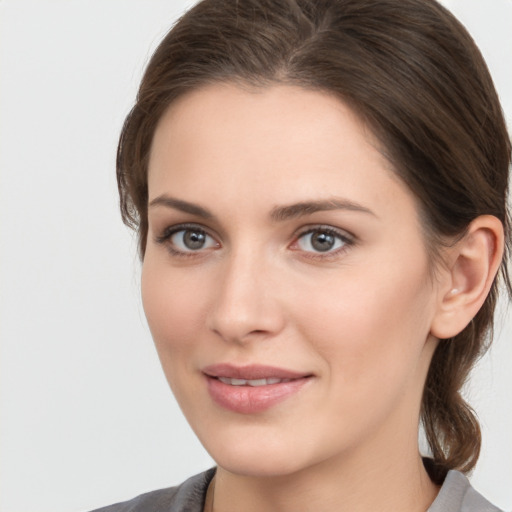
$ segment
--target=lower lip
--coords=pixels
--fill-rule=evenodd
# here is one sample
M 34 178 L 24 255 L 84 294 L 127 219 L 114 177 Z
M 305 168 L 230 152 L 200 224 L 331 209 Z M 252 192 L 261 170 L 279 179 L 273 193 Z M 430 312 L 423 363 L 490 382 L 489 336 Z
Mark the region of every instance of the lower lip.
M 261 386 L 235 386 L 226 384 L 215 378 L 207 377 L 208 390 L 214 402 L 224 408 L 237 413 L 246 414 L 250 414 L 262 412 L 283 401 L 300 391 L 305 384 L 309 382 L 310 377 L 294 379 L 287 382 Z

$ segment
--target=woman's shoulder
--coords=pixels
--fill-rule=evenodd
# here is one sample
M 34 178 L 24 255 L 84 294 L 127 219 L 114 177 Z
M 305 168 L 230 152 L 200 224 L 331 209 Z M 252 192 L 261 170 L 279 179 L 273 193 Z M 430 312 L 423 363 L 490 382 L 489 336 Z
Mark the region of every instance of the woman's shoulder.
M 202 512 L 206 493 L 209 484 L 215 473 L 215 467 L 188 479 L 179 486 L 171 487 L 150 492 L 141 495 L 128 501 L 115 504 L 92 511 L 93 512 Z
M 131 500 L 97 509 L 91 512 L 202 512 L 207 489 L 215 473 L 215 467 L 188 479 L 178 486 L 158 490 L 143 494 Z M 495 507 L 473 488 L 466 476 L 459 472 L 449 471 L 438 495 L 427 512 L 502 512 L 499 508 Z
M 472 487 L 467 477 L 459 471 L 448 471 L 448 473 L 437 497 L 427 512 L 503 512 L 493 505 L 488 501 Z

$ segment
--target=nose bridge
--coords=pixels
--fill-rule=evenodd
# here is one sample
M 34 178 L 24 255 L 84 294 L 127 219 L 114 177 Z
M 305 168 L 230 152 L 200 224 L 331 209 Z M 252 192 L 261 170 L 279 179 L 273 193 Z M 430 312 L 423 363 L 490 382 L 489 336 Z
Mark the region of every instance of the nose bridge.
M 222 269 L 219 274 L 218 287 L 210 317 L 210 328 L 226 340 L 242 342 L 255 336 L 270 336 L 277 333 L 283 326 L 283 316 L 276 299 L 273 275 L 275 270 L 263 251 L 245 244 L 231 250 L 222 263 Z

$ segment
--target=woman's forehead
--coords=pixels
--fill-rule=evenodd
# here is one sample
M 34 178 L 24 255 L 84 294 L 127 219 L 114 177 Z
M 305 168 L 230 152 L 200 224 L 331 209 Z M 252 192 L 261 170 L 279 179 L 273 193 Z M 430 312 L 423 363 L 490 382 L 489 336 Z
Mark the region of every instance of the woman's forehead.
M 233 180 L 242 173 L 245 167 L 250 167 L 253 175 L 264 176 L 266 172 L 271 172 L 275 181 L 281 177 L 299 179 L 302 171 L 308 169 L 317 176 L 333 171 L 337 174 L 349 165 L 354 176 L 366 165 L 378 167 L 389 167 L 372 133 L 350 108 L 332 95 L 291 86 L 274 86 L 254 91 L 248 91 L 233 85 L 215 84 L 188 94 L 181 98 L 166 111 L 159 123 L 154 135 L 149 164 L 150 175 L 158 169 L 172 172 L 172 164 L 178 164 L 190 170 L 213 170 L 217 166 L 226 166 Z
M 149 204 L 164 196 L 189 203 L 226 218 L 232 218 L 247 214 L 269 217 L 276 211 L 290 211 L 302 205 L 302 211 L 316 207 L 321 203 L 341 204 L 344 211 L 368 211 L 375 217 L 397 222 L 406 214 L 416 219 L 416 205 L 412 194 L 390 169 L 390 165 L 374 142 L 374 138 L 353 111 L 332 95 L 291 86 L 279 86 L 253 91 L 219 83 L 187 95 L 170 108 L 161 119 L 154 137 L 149 167 Z

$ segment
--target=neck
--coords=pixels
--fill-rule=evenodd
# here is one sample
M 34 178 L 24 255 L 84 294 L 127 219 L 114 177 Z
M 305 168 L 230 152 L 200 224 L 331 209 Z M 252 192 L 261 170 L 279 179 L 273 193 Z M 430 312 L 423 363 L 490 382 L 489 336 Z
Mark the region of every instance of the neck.
M 325 512 L 365 512 L 378 510 L 382 512 L 425 512 L 434 500 L 439 489 L 431 481 L 424 467 L 419 453 L 416 449 L 414 454 L 395 453 L 393 457 L 386 456 L 354 458 L 346 454 L 343 460 L 327 460 L 306 469 L 291 474 L 258 476 L 237 475 L 219 467 L 216 476 L 214 505 L 213 512 L 237 512 L 242 509 L 246 512 L 261 512 L 271 510 L 277 512 L 314 511 L 321 510 Z

